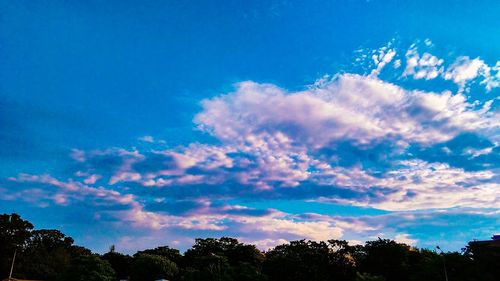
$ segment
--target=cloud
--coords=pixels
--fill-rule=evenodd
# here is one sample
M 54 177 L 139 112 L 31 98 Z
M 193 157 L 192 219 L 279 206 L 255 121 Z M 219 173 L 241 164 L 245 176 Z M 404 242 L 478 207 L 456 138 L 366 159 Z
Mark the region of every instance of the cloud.
M 373 61 L 376 66 L 377 67 L 371 71 L 370 76 L 375 76 L 379 75 L 381 71 L 386 65 L 392 61 L 396 54 L 396 50 L 393 48 L 391 48 L 391 43 L 387 44 L 389 45 L 383 47 L 376 51 L 373 51 L 372 58 Z M 399 63 L 395 62 L 395 66 L 396 68 L 400 66 L 396 66 Z
M 411 239 L 411 236 L 408 234 L 398 234 L 393 238 L 396 242 L 401 243 L 402 243 L 413 246 L 419 241 L 415 239 Z
M 481 221 L 491 222 L 500 208 L 499 164 L 500 151 L 498 97 L 484 96 L 481 100 L 472 99 L 467 93 L 468 86 L 477 81 L 489 90 L 498 87 L 500 63 L 492 67 L 479 58 L 460 57 L 451 64 L 427 51 L 419 52 L 414 45 L 402 56 L 393 43 L 369 53 L 373 68 L 364 74 L 343 73 L 324 77 L 301 90 L 291 91 L 273 84 L 244 81 L 236 84 L 234 90 L 201 101 L 201 110 L 194 118 L 195 128 L 212 137 L 211 143 L 189 143 L 176 147 L 146 145 L 139 148 L 112 148 L 97 150 L 71 150 L 72 164 L 57 176 L 45 174 L 20 174 L 0 183 L 0 201 L 24 201 L 44 209 L 57 208 L 74 208 L 94 213 L 96 219 L 141 233 L 166 233 L 185 243 L 182 237 L 231 235 L 264 248 L 295 239 L 323 240 L 337 238 L 362 241 L 378 235 L 411 244 L 424 243 L 417 230 L 435 217 L 440 223 L 462 216 L 478 219 L 477 228 L 486 229 Z M 268 199 L 279 200 L 304 200 L 351 207 L 362 213 L 366 207 L 390 211 L 389 215 L 363 216 L 334 216 L 306 210 L 284 212 L 273 207 L 253 208 L 229 202 L 236 200 L 243 202 L 264 202 Z M 430 83 L 442 78 L 447 86 L 457 84 L 460 88 L 434 91 L 407 86 L 410 79 L 422 83 Z M 149 143 L 159 143 L 154 136 L 144 136 L 139 140 Z M 385 78 L 388 71 L 398 72 L 394 81 Z M 124 246 L 130 247 L 131 235 L 123 238 Z M 429 48 L 434 45 L 428 40 L 424 45 Z
M 487 89 L 490 90 L 494 85 L 491 75 L 491 69 L 484 61 L 479 58 L 471 59 L 467 56 L 463 56 L 458 58 L 457 58 L 453 64 L 449 66 L 445 73 L 443 75 L 444 79 L 451 80 L 462 88 L 466 87 L 466 83 L 479 77 L 483 77 L 483 81 L 480 83 L 486 84 Z
M 103 213 L 111 217 L 118 218 L 120 222 L 129 223 L 135 227 L 157 230 L 164 229 L 205 230 L 219 231 L 235 227 L 242 233 L 260 233 L 264 236 L 285 236 L 293 238 L 301 237 L 318 240 L 329 237 L 340 237 L 343 230 L 329 221 L 298 220 L 292 216 L 275 210 L 258 210 L 239 205 L 218 205 L 206 200 L 202 201 L 189 211 L 182 214 L 175 215 L 166 213 L 165 210 L 155 212 L 146 210 L 144 203 L 139 201 L 137 197 L 130 194 L 123 194 L 119 192 L 101 187 L 95 188 L 73 181 L 63 182 L 47 175 L 38 176 L 22 174 L 15 178 L 11 178 L 9 182 L 15 182 L 19 189 L 21 186 L 24 192 L 18 193 L 5 192 L 11 196 L 3 196 L 2 200 L 16 200 L 33 201 L 47 200 L 51 204 L 67 206 L 71 203 L 73 206 L 80 203 L 91 206 L 93 210 Z M 33 188 L 33 184 L 37 184 L 38 188 Z M 120 205 L 120 208 L 115 208 L 114 205 Z
M 437 208 L 469 207 L 478 208 L 486 207 L 491 208 L 500 208 L 500 189 L 495 172 L 487 170 L 481 171 L 467 172 L 462 169 L 450 167 L 447 163 L 430 163 L 420 160 L 406 160 L 399 163 L 400 167 L 389 172 L 373 184 L 389 190 L 381 195 L 370 187 L 357 192 L 369 193 L 376 193 L 370 196 L 359 196 L 349 199 L 335 197 L 331 199 L 323 197 L 321 200 L 347 203 L 357 205 L 374 207 L 379 209 L 396 211 L 411 210 L 421 210 Z
M 239 241 L 247 244 L 251 244 L 255 245 L 258 249 L 260 249 L 264 251 L 267 251 L 272 248 L 278 245 L 280 245 L 288 243 L 289 241 L 285 239 L 262 239 L 260 240 L 248 239 L 244 237 L 238 237 Z
M 256 243 L 262 250 L 289 241 L 299 239 L 324 240 L 333 239 L 348 239 L 362 241 L 378 237 L 389 238 L 412 245 L 421 240 L 410 233 L 419 233 L 423 229 L 432 228 L 442 236 L 446 231 L 460 235 L 463 230 L 457 218 L 468 223 L 471 228 L 476 227 L 476 232 L 468 234 L 464 241 L 486 234 L 492 229 L 485 227 L 498 218 L 498 212 L 493 209 L 486 210 L 482 207 L 471 209 L 456 209 L 449 211 L 440 210 L 413 212 L 398 212 L 380 215 L 354 217 L 350 216 L 325 215 L 312 212 L 308 213 L 287 213 L 273 209 L 263 210 L 255 209 L 240 205 L 225 204 L 201 198 L 181 213 L 170 213 L 168 208 L 158 208 L 150 211 L 151 200 L 144 196 L 141 200 L 136 196 L 131 196 L 103 188 L 96 189 L 69 181 L 63 182 L 49 176 L 22 175 L 8 182 L 14 183 L 18 190 L 24 190 L 17 198 L 7 196 L 14 189 L 2 190 L 2 200 L 11 200 L 33 202 L 40 202 L 40 195 L 48 200 L 43 209 L 51 208 L 51 203 L 67 209 L 82 205 L 82 211 L 94 213 L 97 219 L 109 227 L 119 229 L 127 229 L 129 235 L 144 237 L 152 245 L 160 243 L 165 234 L 169 237 L 183 237 L 183 247 L 189 246 L 192 238 L 202 236 L 216 236 L 231 235 L 249 243 Z M 126 248 L 134 248 L 121 240 L 118 244 Z M 433 244 L 439 237 L 435 237 L 426 242 Z M 449 220 L 455 220 L 455 224 L 449 224 Z M 483 229 L 481 234 L 477 232 L 477 228 Z M 136 245 L 134 249 L 140 248 L 142 245 Z M 178 209 L 173 205 L 170 210 Z M 459 241 L 453 243 L 464 243 Z
M 61 181 L 47 174 L 41 175 L 20 174 L 16 177 L 9 178 L 9 181 L 19 184 L 39 184 L 42 186 L 51 188 L 39 189 L 44 191 L 42 196 L 40 197 L 36 194 L 29 195 L 29 191 L 34 189 L 31 187 L 18 194 L 29 198 L 34 196 L 36 200 L 48 200 L 52 199 L 56 204 L 67 205 L 71 201 L 84 201 L 90 198 L 96 204 L 103 205 L 101 204 L 110 205 L 116 204 L 123 205 L 128 205 L 134 201 L 134 195 L 130 194 L 121 194 L 120 192 L 102 187 L 93 187 L 71 179 L 68 181 Z
M 459 92 L 467 91 L 471 90 L 467 87 L 476 80 L 480 85 L 484 85 L 486 91 L 491 91 L 492 89 L 500 86 L 500 61 L 497 61 L 495 65 L 491 66 L 479 57 L 472 59 L 468 56 L 460 56 L 456 58 L 447 58 L 452 64 L 446 64 L 445 59 L 424 51 L 422 55 L 419 49 L 418 44 L 413 43 L 405 54 L 405 59 L 406 65 L 401 77 L 410 77 L 416 80 L 424 79 L 429 80 L 439 78 L 451 81 L 457 85 Z M 425 50 L 430 48 L 434 45 L 425 43 L 423 47 Z M 400 63 L 398 62 L 398 68 Z
M 288 93 L 274 85 L 245 82 L 238 84 L 236 92 L 203 101 L 202 105 L 204 110 L 196 116 L 195 121 L 201 129 L 213 135 L 224 142 L 259 146 L 265 137 L 280 143 L 290 143 L 311 148 L 320 148 L 340 140 L 347 140 L 360 144 L 367 144 L 387 139 L 393 141 L 428 143 L 426 144 L 449 140 L 463 130 L 475 130 L 499 125 L 495 121 L 466 101 L 466 97 L 460 94 L 453 95 L 449 92 L 437 93 L 405 90 L 393 84 L 374 78 L 348 74 L 336 76 L 334 80 L 320 88 L 299 92 Z
M 433 247 L 439 242 L 444 246 L 450 249 L 463 247 L 465 242 L 482 237 L 486 237 L 495 231 L 494 226 L 498 220 L 498 213 L 484 212 L 477 209 L 455 209 L 449 211 L 439 210 L 415 212 L 396 212 L 384 215 L 366 216 L 359 217 L 323 215 L 311 213 L 301 215 L 279 212 L 274 212 L 261 216 L 210 215 L 204 214 L 197 216 L 167 216 L 159 214 L 153 215 L 140 214 L 139 218 L 135 217 L 132 225 L 163 232 L 182 229 L 185 237 L 194 237 L 208 231 L 210 236 L 232 235 L 247 243 L 256 244 L 260 249 L 265 250 L 276 245 L 299 239 L 321 240 L 338 239 L 349 239 L 355 241 L 363 241 L 380 238 L 394 239 L 398 242 L 414 246 L 419 244 L 428 247 Z M 431 232 L 432 236 L 427 236 L 426 232 Z M 138 221 L 143 223 L 138 225 Z
M 355 69 L 363 71 L 366 76 L 375 77 L 383 77 L 386 81 L 401 82 L 402 78 L 406 81 L 413 80 L 413 84 L 418 87 L 425 86 L 420 80 L 428 81 L 433 80 L 437 80 L 442 82 L 451 81 L 458 87 L 458 92 L 470 92 L 472 84 L 482 85 L 487 92 L 495 88 L 500 87 L 500 61 L 489 64 L 479 57 L 473 58 L 465 55 L 457 56 L 453 56 L 453 53 L 443 53 L 436 49 L 436 46 L 428 39 L 422 41 L 416 41 L 407 47 L 393 39 L 387 45 L 380 48 L 372 50 L 368 49 L 360 49 L 356 51 L 357 56 L 355 59 Z M 385 66 L 392 62 L 393 68 L 386 68 Z M 402 72 L 398 70 L 403 65 Z M 440 84 L 434 83 L 434 87 Z
M 437 57 L 431 54 L 426 52 L 420 56 L 416 46 L 412 45 L 405 55 L 406 59 L 406 66 L 402 76 L 411 76 L 415 79 L 421 79 L 430 80 L 436 78 L 443 73 L 444 69 L 443 64 L 444 60 Z
M 140 136 L 139 140 L 145 142 L 152 143 L 156 142 L 155 141 L 154 137 L 149 135 L 146 135 L 141 137 Z
M 271 84 L 262 84 L 248 81 L 237 84 L 235 91 L 202 101 L 202 110 L 195 118 L 196 127 L 218 139 L 219 144 L 194 144 L 163 150 L 128 150 L 120 148 L 90 151 L 73 150 L 72 155 L 81 176 L 85 175 L 84 184 L 98 183 L 130 188 L 141 195 L 171 197 L 181 200 L 203 197 L 219 200 L 239 197 L 257 200 L 268 198 L 313 200 L 379 208 L 385 210 L 413 210 L 435 208 L 498 206 L 498 195 L 494 167 L 490 165 L 498 154 L 494 143 L 500 122 L 492 101 L 482 103 L 470 102 L 465 94 L 446 91 L 438 93 L 407 89 L 371 76 L 343 74 L 330 79 L 324 79 L 304 91 L 291 92 Z M 473 140 L 474 147 L 459 139 L 466 134 L 485 140 L 486 146 L 477 146 L 480 142 Z M 457 155 L 465 159 L 460 161 L 476 164 L 474 171 L 461 166 Z M 457 142 L 464 145 L 461 149 L 453 145 Z

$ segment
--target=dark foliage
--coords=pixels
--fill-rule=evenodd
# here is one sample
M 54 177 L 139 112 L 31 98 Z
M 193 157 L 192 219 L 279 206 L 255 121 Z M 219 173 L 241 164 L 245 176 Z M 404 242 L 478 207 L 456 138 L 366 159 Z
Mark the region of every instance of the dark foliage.
M 0 216 L 0 279 L 7 277 L 14 252 L 17 254 L 13 277 L 46 280 L 116 281 L 121 279 L 148 281 L 160 279 L 194 281 L 321 281 L 325 280 L 346 281 L 432 281 L 445 280 L 445 267 L 449 280 L 460 281 L 496 281 L 500 275 L 500 247 L 488 243 L 472 242 L 461 253 L 455 252 L 441 253 L 425 249 L 420 249 L 390 240 L 381 239 L 366 242 L 364 246 L 351 246 L 346 241 L 334 240 L 323 242 L 300 240 L 277 246 L 266 252 L 261 252 L 253 245 L 241 243 L 237 240 L 229 237 L 196 239 L 194 245 L 182 255 L 179 250 L 164 246 L 140 251 L 131 256 L 116 252 L 113 245 L 105 255 L 93 254 L 90 250 L 73 244 L 74 240 L 57 230 L 33 230 L 33 225 L 16 214 Z
M 182 264 L 182 261 L 183 257 L 179 250 L 170 248 L 171 247 L 166 246 L 163 246 L 152 249 L 148 249 L 141 251 L 137 252 L 136 255 L 139 254 L 147 254 L 161 256 L 177 264 Z
M 96 255 L 83 255 L 79 256 L 72 260 L 71 264 L 60 274 L 53 279 L 48 280 L 58 280 L 63 281 L 67 280 L 78 281 L 112 281 L 117 280 L 115 276 L 115 272 L 109 263 Z
M 8 275 L 10 270 L 11 260 L 16 249 L 20 250 L 24 249 L 31 236 L 31 230 L 33 229 L 33 225 L 29 222 L 23 219 L 17 214 L 8 215 L 3 213 L 0 217 L 0 279 Z
M 118 253 L 113 250 L 103 255 L 102 254 L 102 259 L 107 261 L 111 266 L 114 270 L 117 278 L 120 280 L 127 279 L 130 277 L 131 273 L 131 269 L 133 261 L 133 259 L 131 256 Z
M 486 243 L 476 242 L 470 242 L 468 246 L 464 249 L 465 255 L 471 258 L 474 262 L 475 267 L 477 271 L 476 274 L 480 272 L 482 276 L 483 280 L 487 281 L 500 280 L 500 246 L 496 245 L 496 246 Z
M 255 246 L 240 243 L 234 238 L 223 237 L 219 239 L 210 238 L 204 239 L 196 239 L 193 247 L 186 252 L 184 257 L 186 268 L 183 280 L 263 280 L 264 278 L 261 273 L 261 269 L 264 258 L 264 254 L 258 250 Z
M 134 255 L 134 259 L 130 277 L 132 281 L 154 280 L 163 279 L 171 279 L 178 273 L 178 269 L 176 264 L 165 257 L 158 255 L 141 253 Z

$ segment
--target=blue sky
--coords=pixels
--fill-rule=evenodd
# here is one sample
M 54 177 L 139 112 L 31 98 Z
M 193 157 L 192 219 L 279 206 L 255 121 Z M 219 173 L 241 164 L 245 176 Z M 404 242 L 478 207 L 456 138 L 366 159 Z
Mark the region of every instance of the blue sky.
M 76 242 L 102 253 L 112 244 L 124 252 L 165 244 L 183 249 L 190 246 L 194 237 L 230 235 L 265 248 L 294 239 L 347 239 L 354 243 L 378 237 L 389 238 L 428 248 L 440 243 L 444 249 L 458 250 L 472 239 L 486 239 L 500 229 L 499 143 L 500 41 L 497 1 L 351 1 L 85 1 L 3 1 L 0 5 L 0 212 L 18 212 L 39 227 L 59 228 L 75 238 Z

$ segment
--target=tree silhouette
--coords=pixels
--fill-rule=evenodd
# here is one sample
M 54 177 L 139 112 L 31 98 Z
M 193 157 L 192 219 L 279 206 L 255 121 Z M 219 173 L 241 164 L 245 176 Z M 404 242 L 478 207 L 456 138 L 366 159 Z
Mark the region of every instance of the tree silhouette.
M 386 239 L 370 240 L 364 245 L 353 246 L 342 240 L 314 241 L 299 240 L 279 245 L 264 253 L 260 251 L 253 245 L 241 243 L 236 239 L 228 237 L 196 239 L 194 245 L 183 254 L 178 250 L 165 246 L 139 251 L 132 256 L 118 253 L 113 245 L 108 253 L 100 256 L 83 247 L 74 245 L 73 239 L 60 231 L 47 229 L 33 230 L 33 225 L 16 214 L 8 215 L 4 214 L 0 216 L 0 277 L 8 276 L 13 253 L 17 249 L 17 254 L 14 277 L 21 278 L 60 281 L 71 280 L 84 281 L 113 281 L 130 278 L 131 281 L 151 281 L 164 278 L 176 281 L 319 281 L 327 280 L 350 281 L 445 281 L 443 262 L 445 260 L 449 279 L 455 281 L 496 281 L 500 275 L 500 248 L 497 241 L 471 242 L 462 253 L 456 252 L 439 253 L 426 249 L 420 249 Z
M 22 251 L 26 246 L 31 236 L 31 232 L 34 226 L 28 221 L 24 220 L 17 214 L 2 214 L 0 217 L 0 277 L 8 276 L 14 252 L 16 249 Z
M 131 273 L 131 277 L 130 275 L 132 281 L 145 281 L 163 279 L 171 279 L 178 273 L 178 269 L 176 264 L 168 259 L 162 256 L 157 255 L 140 253 L 134 256 L 134 260 L 132 266 Z

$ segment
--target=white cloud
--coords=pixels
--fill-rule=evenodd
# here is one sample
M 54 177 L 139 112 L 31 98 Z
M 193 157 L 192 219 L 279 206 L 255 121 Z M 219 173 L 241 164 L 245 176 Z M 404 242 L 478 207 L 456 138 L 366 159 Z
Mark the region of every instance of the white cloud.
M 241 242 L 255 245 L 257 248 L 263 251 L 266 251 L 278 245 L 289 243 L 291 241 L 284 239 L 261 239 L 257 240 L 249 238 L 243 237 L 238 237 L 238 240 Z
M 29 188 L 26 197 L 34 197 L 41 200 L 51 198 L 57 204 L 65 205 L 69 203 L 69 201 L 83 201 L 91 198 L 97 204 L 101 204 L 110 205 L 114 204 L 127 205 L 135 201 L 135 196 L 131 194 L 121 194 L 120 192 L 102 187 L 92 187 L 80 182 L 72 180 L 65 181 L 61 181 L 49 175 L 37 175 L 21 174 L 16 177 L 9 178 L 10 181 L 20 183 L 37 183 L 57 188 L 53 190 L 44 190 L 43 197 L 37 197 L 36 193 L 29 195 Z
M 483 112 L 474 109 L 472 104 L 467 103 L 466 98 L 459 94 L 453 96 L 450 92 L 430 93 L 418 91 L 408 91 L 395 85 L 378 79 L 355 75 L 345 74 L 337 77 L 322 87 L 299 92 L 289 93 L 275 85 L 247 82 L 239 83 L 236 92 L 203 101 L 203 111 L 195 117 L 195 121 L 201 129 L 208 132 L 227 143 L 247 143 L 266 138 L 284 138 L 293 145 L 298 146 L 302 145 L 314 148 L 320 148 L 334 141 L 347 140 L 360 144 L 367 144 L 374 141 L 387 140 L 424 143 L 428 144 L 448 140 L 463 130 L 474 130 L 492 126 L 495 121 L 488 118 Z
M 401 77 L 410 77 L 416 80 L 424 79 L 429 80 L 439 78 L 452 81 L 459 87 L 459 92 L 466 90 L 469 83 L 479 80 L 479 83 L 484 86 L 487 91 L 500 86 L 500 62 L 496 62 L 495 66 L 490 66 L 484 61 L 478 57 L 473 59 L 467 56 L 461 56 L 457 58 L 447 58 L 447 60 L 454 62 L 446 67 L 444 59 L 436 56 L 426 51 L 420 52 L 416 44 L 412 44 L 405 54 L 405 68 Z M 431 41 L 427 39 L 422 47 L 429 50 L 433 45 Z M 397 59 L 393 66 L 397 69 L 400 64 Z M 376 72 L 377 68 L 372 71 Z
M 241 231 L 249 233 L 256 232 L 261 232 L 267 237 L 292 237 L 292 239 L 301 239 L 320 240 L 337 239 L 343 236 L 343 229 L 328 221 L 298 221 L 290 219 L 273 216 L 274 217 L 240 217 L 236 219 L 236 222 L 241 225 L 237 228 Z
M 393 66 L 395 69 L 399 68 L 401 65 L 401 61 L 402 60 L 398 59 L 394 61 Z
M 376 66 L 376 68 L 372 70 L 371 74 L 369 75 L 374 76 L 375 76 L 379 75 L 383 68 L 389 63 L 393 60 L 396 55 L 396 51 L 394 48 L 390 48 L 391 43 L 387 46 L 381 48 L 372 55 L 372 59 Z
M 80 152 L 78 159 L 82 158 L 88 162 L 106 163 L 110 161 L 95 161 L 92 157 L 120 157 L 119 165 L 109 172 L 109 184 L 114 185 L 133 182 L 149 187 L 168 187 L 197 185 L 219 186 L 230 185 L 231 189 L 221 196 L 234 196 L 240 192 L 254 194 L 260 192 L 299 187 L 304 184 L 352 191 L 359 195 L 354 199 L 336 195 L 332 198 L 323 194 L 321 200 L 374 207 L 387 210 L 419 209 L 464 206 L 476 207 L 482 205 L 496 208 L 495 200 L 499 198 L 494 188 L 491 171 L 467 172 L 444 163 L 429 163 L 419 160 L 396 162 L 393 157 L 402 156 L 410 145 L 425 147 L 448 141 L 463 133 L 474 133 L 489 137 L 495 135 L 500 125 L 500 120 L 490 101 L 483 104 L 469 103 L 463 93 L 453 94 L 449 91 L 438 93 L 408 90 L 376 78 L 344 73 L 331 79 L 323 79 L 313 87 L 303 91 L 289 92 L 274 85 L 245 82 L 238 84 L 235 92 L 202 101 L 203 111 L 194 118 L 200 129 L 211 134 L 220 141 L 221 145 L 192 144 L 185 147 L 145 153 L 121 150 L 96 151 L 89 153 Z M 357 150 L 385 155 L 392 168 L 377 176 L 359 162 L 346 166 L 338 165 L 351 156 L 340 146 L 345 143 Z M 386 150 L 377 152 L 377 144 L 387 144 Z M 91 166 L 89 170 L 101 175 L 100 167 Z M 471 151 L 471 155 L 481 155 L 488 151 Z M 491 195 L 485 199 L 478 195 L 482 192 Z M 389 189 L 392 193 L 384 194 L 379 188 Z M 331 148 L 339 149 L 332 152 L 323 152 Z M 443 196 L 450 197 L 445 200 L 439 200 Z
M 451 80 L 462 88 L 465 87 L 466 83 L 477 78 L 477 77 L 482 76 L 485 80 L 490 78 L 490 73 L 491 69 L 484 61 L 479 58 L 471 59 L 467 56 L 463 56 L 458 58 L 457 58 L 453 64 L 449 66 L 443 76 L 447 80 Z
M 415 79 L 422 79 L 429 80 L 433 79 L 437 77 L 443 73 L 443 66 L 444 60 L 437 57 L 426 52 L 421 56 L 420 55 L 416 47 L 417 46 L 412 46 L 406 53 L 406 66 L 402 76 L 411 76 Z
M 360 199 L 352 200 L 340 200 L 354 205 L 369 206 L 390 211 L 421 210 L 439 208 L 468 207 L 473 208 L 500 208 L 500 184 L 492 181 L 495 176 L 495 172 L 490 170 L 480 171 L 465 171 L 459 168 L 453 168 L 444 163 L 430 163 L 420 160 L 406 160 L 400 162 L 400 168 L 389 172 L 373 185 L 391 189 L 388 193 L 382 196 L 376 196 L 364 202 Z M 366 192 L 370 192 L 370 188 L 366 188 Z M 338 199 L 332 199 L 338 203 Z
M 500 87 L 500 61 L 497 61 L 495 65 L 491 68 L 491 74 L 485 75 L 483 81 L 481 81 L 481 84 L 485 85 L 486 91 L 490 91 L 494 88 Z M 497 72 L 494 75 L 493 72 Z
M 413 240 L 409 234 L 398 234 L 394 237 L 394 241 L 412 246 L 416 246 L 414 245 L 419 241 L 415 239 L 414 238 Z

